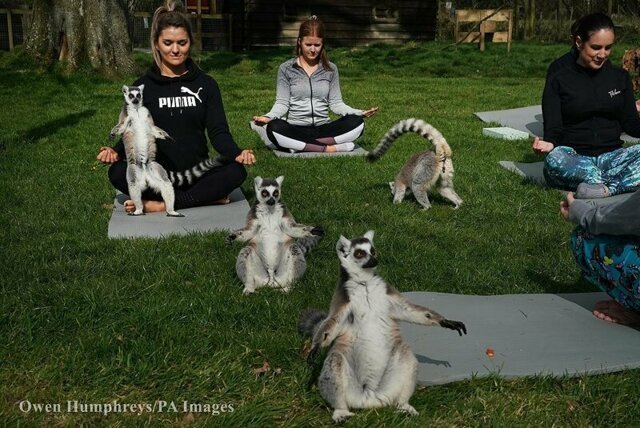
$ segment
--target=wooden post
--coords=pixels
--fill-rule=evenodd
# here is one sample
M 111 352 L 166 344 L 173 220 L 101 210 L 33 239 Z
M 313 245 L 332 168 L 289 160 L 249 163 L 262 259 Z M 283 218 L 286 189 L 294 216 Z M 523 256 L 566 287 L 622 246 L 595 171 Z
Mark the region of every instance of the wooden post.
M 196 13 L 196 39 L 197 39 L 196 43 L 199 50 L 202 51 L 202 11 L 201 0 L 197 0 Z
M 229 47 L 229 51 L 233 51 L 232 37 L 233 33 L 232 20 L 233 15 L 234 14 L 230 13 L 228 15 L 228 27 Z
M 513 11 L 508 11 L 508 38 L 507 42 L 508 48 L 508 53 L 510 53 L 511 42 L 512 40 L 513 20 L 514 15 Z
M 7 9 L 7 26 L 8 32 L 9 50 L 13 52 L 14 46 L 13 36 L 12 23 L 12 18 L 11 9 Z

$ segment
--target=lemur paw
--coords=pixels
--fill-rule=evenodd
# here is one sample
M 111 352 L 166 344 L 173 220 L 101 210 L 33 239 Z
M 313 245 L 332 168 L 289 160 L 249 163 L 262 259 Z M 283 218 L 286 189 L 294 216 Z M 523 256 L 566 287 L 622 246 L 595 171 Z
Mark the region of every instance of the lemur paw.
M 319 350 L 319 346 L 317 345 L 313 345 L 308 354 L 306 360 L 309 365 L 313 364 L 317 355 Z
M 400 411 L 408 414 L 412 416 L 416 416 L 419 415 L 415 408 L 407 403 L 408 404 L 399 405 L 398 408 Z
M 336 423 L 341 423 L 345 421 L 348 418 L 354 415 L 355 414 L 351 412 L 346 409 L 342 410 L 334 410 L 332 417 L 333 421 Z
M 238 236 L 234 233 L 230 233 L 225 239 L 225 243 L 228 245 L 232 245 L 235 240 L 236 240 Z
M 316 226 L 309 232 L 313 235 L 323 237 L 325 234 L 325 232 L 322 226 Z
M 464 333 L 466 336 L 467 332 L 465 324 L 459 321 L 450 320 L 446 319 L 441 320 L 439 323 L 441 327 L 450 329 L 455 330 L 459 333 L 460 337 Z

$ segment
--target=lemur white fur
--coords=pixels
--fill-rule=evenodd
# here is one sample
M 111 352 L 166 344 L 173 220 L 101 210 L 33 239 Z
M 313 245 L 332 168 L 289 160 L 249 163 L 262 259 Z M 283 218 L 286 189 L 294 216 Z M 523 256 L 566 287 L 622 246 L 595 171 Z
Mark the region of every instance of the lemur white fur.
M 396 176 L 392 186 L 393 203 L 401 203 L 408 189 L 412 191 L 417 201 L 427 210 L 431 205 L 427 193 L 435 184 L 440 195 L 453 203 L 456 209 L 462 205 L 463 201 L 455 191 L 453 187 L 453 175 L 454 171 L 451 159 L 452 151 L 446 140 L 437 129 L 422 120 L 413 118 L 400 121 L 387 132 L 375 149 L 367 154 L 367 159 L 373 162 L 378 159 L 390 148 L 394 141 L 404 134 L 410 132 L 414 132 L 433 142 L 434 149 L 417 153 L 407 161 Z
M 336 248 L 340 264 L 340 280 L 333 297 L 328 315 L 315 310 L 307 310 L 301 317 L 299 327 L 301 333 L 313 337 L 308 361 L 312 362 L 320 347 L 330 347 L 318 380 L 321 395 L 334 409 L 332 418 L 337 423 L 353 415 L 349 409 L 395 406 L 402 411 L 416 416 L 417 412 L 408 402 L 415 389 L 417 372 L 417 360 L 411 349 L 401 338 L 398 321 L 403 321 L 430 326 L 439 326 L 455 330 L 461 335 L 466 333 L 466 327 L 462 322 L 449 320 L 429 309 L 409 302 L 396 289 L 375 273 L 377 262 L 373 245 L 373 231 L 368 231 L 364 236 L 350 240 L 340 235 Z
M 321 227 L 297 224 L 289 211 L 281 201 L 281 187 L 284 177 L 280 176 L 275 179 L 256 177 L 254 181 L 256 200 L 248 215 L 246 226 L 230 234 L 227 238 L 228 244 L 236 240 L 250 243 L 239 252 L 236 264 L 236 273 L 244 285 L 243 293 L 246 295 L 254 292 L 257 288 L 266 286 L 278 288 L 287 293 L 292 283 L 303 275 L 306 269 L 305 253 L 318 243 L 324 233 Z
M 120 115 L 119 122 L 111 131 L 111 136 L 122 134 L 128 163 L 126 175 L 129 191 L 129 195 L 135 204 L 135 211 L 131 215 L 143 215 L 142 191 L 149 188 L 159 191 L 165 203 L 167 215 L 177 217 L 183 216 L 174 210 L 175 195 L 173 187 L 165 169 L 155 161 L 156 149 L 155 138 L 162 138 L 167 139 L 171 138 L 165 131 L 154 125 L 150 112 L 143 104 L 143 95 L 144 85 L 136 86 L 125 86 L 122 89 L 125 105 Z
M 223 165 L 222 160 L 209 158 L 202 161 L 184 171 L 166 171 L 170 181 L 177 186 L 190 185 L 198 178 L 208 171 L 219 166 Z M 125 92 L 126 85 L 121 88 L 124 94 L 125 100 L 124 106 L 120 112 L 120 117 L 117 125 L 112 128 L 108 138 L 113 139 L 117 136 L 125 132 L 128 115 L 128 106 L 133 103 L 138 92 L 140 95 L 140 99 L 135 106 L 139 105 L 138 110 L 141 107 L 148 111 L 142 104 L 142 92 L 144 89 L 144 85 L 138 86 L 129 86 L 128 92 Z M 154 161 L 156 149 L 154 138 L 153 145 Z M 191 94 L 200 99 L 196 93 L 191 92 Z M 130 156 L 127 150 L 127 158 Z

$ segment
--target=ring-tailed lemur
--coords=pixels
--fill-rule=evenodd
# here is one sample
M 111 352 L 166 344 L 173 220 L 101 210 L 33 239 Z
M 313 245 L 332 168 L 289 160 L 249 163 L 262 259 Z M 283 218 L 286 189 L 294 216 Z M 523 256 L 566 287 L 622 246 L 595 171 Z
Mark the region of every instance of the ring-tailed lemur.
M 280 176 L 275 179 L 258 177 L 254 178 L 254 187 L 256 195 L 256 202 L 249 212 L 245 228 L 234 231 L 227 238 L 228 243 L 238 240 L 250 243 L 239 252 L 236 264 L 236 271 L 244 286 L 243 294 L 253 293 L 257 288 L 265 286 L 278 287 L 287 293 L 292 282 L 300 278 L 306 270 L 305 254 L 318 243 L 324 233 L 322 227 L 297 224 L 289 211 L 280 200 L 281 196 L 281 187 L 284 177 Z
M 466 327 L 462 322 L 450 320 L 427 308 L 411 303 L 392 286 L 374 272 L 378 262 L 373 244 L 373 231 L 368 231 L 365 235 L 351 240 L 340 235 L 336 248 L 340 264 L 340 280 L 333 297 L 328 315 L 316 310 L 306 310 L 300 318 L 299 329 L 301 333 L 312 337 L 312 346 L 308 358 L 311 364 L 320 347 L 330 347 L 317 382 L 322 396 L 334 408 L 333 421 L 340 422 L 352 415 L 349 409 L 394 406 L 414 416 L 418 412 L 408 403 L 416 386 L 417 360 L 411 349 L 401 338 L 398 321 L 403 321 L 430 326 L 439 326 L 457 331 L 461 335 L 466 333 Z
M 136 208 L 132 215 L 140 215 L 144 214 L 142 206 L 141 194 L 148 186 L 160 192 L 166 206 L 168 216 L 183 216 L 173 209 L 175 195 L 172 183 L 178 186 L 192 183 L 206 172 L 222 164 L 218 159 L 207 159 L 184 171 L 179 172 L 173 171 L 167 172 L 155 159 L 157 147 L 155 142 L 156 138 L 172 139 L 165 131 L 154 125 L 152 117 L 149 111 L 143 104 L 143 95 L 144 85 L 130 86 L 124 85 L 122 89 L 125 102 L 120 114 L 118 124 L 113 127 L 110 133 L 110 139 L 122 134 L 125 148 L 128 166 L 126 175 L 130 194 Z
M 435 184 L 441 196 L 453 203 L 456 209 L 462 205 L 463 201 L 455 191 L 453 187 L 453 165 L 451 159 L 452 151 L 446 140 L 437 129 L 422 120 L 410 118 L 399 122 L 388 131 L 375 149 L 367 154 L 367 159 L 372 162 L 377 160 L 390 148 L 394 141 L 404 134 L 410 132 L 414 132 L 432 141 L 434 149 L 417 153 L 408 160 L 396 176 L 392 186 L 393 203 L 401 203 L 408 188 L 413 192 L 418 202 L 427 210 L 431 205 L 427 193 Z

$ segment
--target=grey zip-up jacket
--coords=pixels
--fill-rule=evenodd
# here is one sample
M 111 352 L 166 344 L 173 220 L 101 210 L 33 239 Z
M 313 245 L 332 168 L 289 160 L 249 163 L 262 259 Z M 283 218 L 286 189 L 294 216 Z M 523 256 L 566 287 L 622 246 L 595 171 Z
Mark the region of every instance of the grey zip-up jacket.
M 572 222 L 581 226 L 588 232 L 594 235 L 604 234 L 615 235 L 629 235 L 640 236 L 640 191 L 637 191 L 628 198 L 622 201 L 600 206 L 595 206 L 583 200 L 577 199 L 570 205 L 569 215 Z
M 362 116 L 363 111 L 350 107 L 343 102 L 340 87 L 338 70 L 334 63 L 330 63 L 332 70 L 325 69 L 321 61 L 316 71 L 309 77 L 302 67 L 297 64 L 297 58 L 293 58 L 280 65 L 277 77 L 276 100 L 270 112 L 264 115 L 272 119 L 277 118 L 286 119 L 291 125 L 306 126 L 318 126 L 330 122 L 329 109 L 336 114 L 342 116 L 349 114 Z

